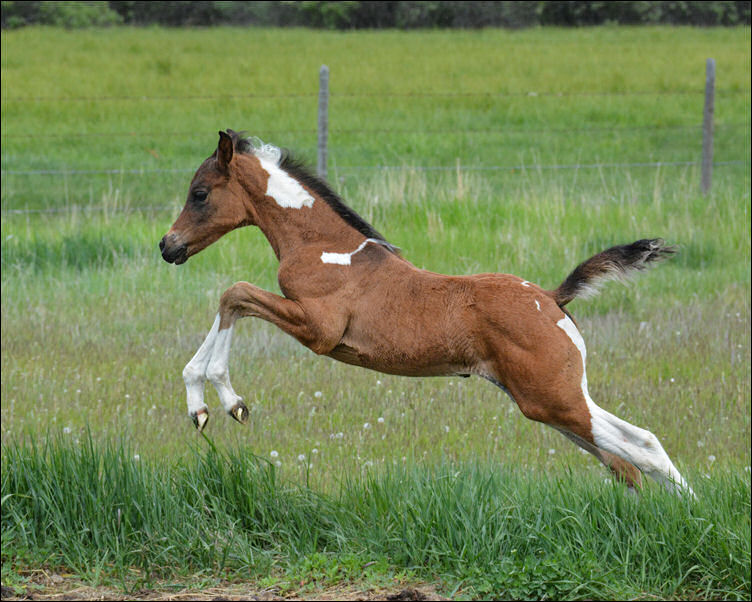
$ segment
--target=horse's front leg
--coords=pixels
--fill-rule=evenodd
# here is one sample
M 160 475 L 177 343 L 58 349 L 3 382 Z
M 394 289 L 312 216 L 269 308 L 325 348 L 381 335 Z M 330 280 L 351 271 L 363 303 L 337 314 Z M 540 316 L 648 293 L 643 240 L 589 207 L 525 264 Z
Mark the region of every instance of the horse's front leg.
M 274 324 L 290 335 L 305 343 L 311 340 L 311 332 L 304 312 L 298 303 L 271 293 L 245 282 L 239 282 L 226 291 L 221 298 L 219 312 L 211 331 L 202 345 L 183 373 L 188 395 L 188 409 L 198 429 L 202 430 L 208 418 L 207 408 L 203 401 L 203 383 L 207 377 L 216 389 L 225 410 L 237 421 L 243 423 L 247 422 L 249 414 L 246 406 L 232 388 L 229 375 L 229 359 L 234 323 L 239 318 L 247 316 L 259 317 Z
M 210 331 L 196 353 L 184 369 L 182 374 L 186 388 L 188 412 L 198 430 L 202 431 L 208 419 L 208 409 L 204 401 L 204 385 L 207 367 L 211 358 L 220 323 L 220 317 L 218 313 Z

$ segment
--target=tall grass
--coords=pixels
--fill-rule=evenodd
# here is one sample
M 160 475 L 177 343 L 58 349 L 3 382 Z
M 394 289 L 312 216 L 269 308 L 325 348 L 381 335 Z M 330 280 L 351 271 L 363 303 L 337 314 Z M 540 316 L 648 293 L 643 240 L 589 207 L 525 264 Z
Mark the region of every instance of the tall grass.
M 52 436 L 42 444 L 19 440 L 3 445 L 2 502 L 3 556 L 9 558 L 21 549 L 50 566 L 65 565 L 98 582 L 116 575 L 126 587 L 148 584 L 159 578 L 192 575 L 266 578 L 275 566 L 280 580 L 352 578 L 356 575 L 326 574 L 327 559 L 342 557 L 408 569 L 419 578 L 441 577 L 447 590 L 469 597 L 519 599 L 631 599 L 644 597 L 710 599 L 746 599 L 750 592 L 750 473 L 725 472 L 712 480 L 697 479 L 698 500 L 688 500 L 649 486 L 640 497 L 598 479 L 568 475 L 531 481 L 522 471 L 502 470 L 482 462 L 441 462 L 429 467 L 399 467 L 370 473 L 363 478 L 343 478 L 337 492 L 326 496 L 283 483 L 273 465 L 244 450 L 230 454 L 211 446 L 173 465 L 138 459 L 121 439 L 101 444 L 86 436 L 77 444 Z

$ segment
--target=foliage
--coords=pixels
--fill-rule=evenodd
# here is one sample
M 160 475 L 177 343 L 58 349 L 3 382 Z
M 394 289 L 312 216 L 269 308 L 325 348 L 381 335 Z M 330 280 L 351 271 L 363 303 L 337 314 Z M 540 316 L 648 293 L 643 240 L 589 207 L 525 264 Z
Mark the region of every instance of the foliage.
M 490 1 L 465 2 L 459 1 L 263 1 L 259 2 L 199 1 L 148 1 L 115 0 L 110 2 L 2 2 L 2 28 L 13 28 L 28 24 L 50 24 L 73 28 L 108 25 L 120 22 L 139 25 L 156 24 L 171 26 L 209 26 L 223 24 L 242 24 L 307 27 L 333 29 L 390 28 L 433 28 L 530 27 L 535 25 L 582 26 L 609 23 L 627 24 L 718 25 L 728 26 L 750 23 L 750 1 L 717 1 L 707 2 L 685 1 L 527 1 L 512 2 Z
M 691 1 L 571 1 L 558 0 L 540 3 L 540 23 L 544 25 L 571 26 L 585 26 L 612 23 L 636 25 L 641 24 L 682 24 L 708 26 L 750 24 L 750 2 L 740 1 L 707 2 Z
M 111 9 L 108 2 L 100 1 L 70 2 L 42 1 L 2 1 L 2 28 L 15 28 L 25 25 L 34 24 L 49 25 L 74 29 L 116 25 L 122 23 L 122 18 L 118 13 Z
M 343 480 L 337 493 L 323 495 L 285 483 L 272 465 L 245 450 L 226 452 L 210 444 L 180 462 L 140 460 L 122 440 L 96 441 L 88 433 L 76 442 L 51 436 L 42 444 L 21 440 L 2 445 L 2 558 L 20 572 L 30 563 L 67 567 L 88 580 L 119 579 L 125 587 L 140 587 L 155 579 L 186 575 L 267 577 L 273 564 L 287 566 L 290 579 L 328 584 L 365 577 L 364 564 L 379 572 L 410 570 L 423 579 L 440 575 L 449 589 L 463 588 L 463 596 L 481 599 L 630 599 L 641 597 L 744 600 L 750 593 L 750 474 L 718 473 L 713 480 L 695 478 L 698 500 L 689 500 L 650 486 L 636 497 L 620 486 L 571 475 L 532 480 L 526 475 L 477 463 L 440 463 L 427 467 L 391 468 Z

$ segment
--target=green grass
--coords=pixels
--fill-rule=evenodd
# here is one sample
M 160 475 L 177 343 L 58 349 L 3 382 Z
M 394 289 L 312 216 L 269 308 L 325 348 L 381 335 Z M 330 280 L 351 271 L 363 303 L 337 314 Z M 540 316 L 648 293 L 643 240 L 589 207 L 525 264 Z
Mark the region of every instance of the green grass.
M 345 33 L 255 29 L 66 31 L 28 28 L 2 34 L 2 303 L 3 581 L 42 563 L 66 566 L 93 582 L 125 577 L 136 566 L 141 581 L 167 576 L 176 564 L 210 577 L 271 574 L 280 581 L 353 579 L 374 557 L 379 578 L 405 571 L 425 579 L 438 577 L 459 595 L 592 598 L 749 597 L 749 550 L 730 536 L 748 535 L 750 442 L 750 29 L 599 28 L 576 30 Z M 215 147 L 218 128 L 243 129 L 314 159 L 317 68 L 324 62 L 332 69 L 330 180 L 346 200 L 418 266 L 445 273 L 511 272 L 551 289 L 581 260 L 613 244 L 659 235 L 680 248 L 677 256 L 626 286 L 611 284 L 595 299 L 570 305 L 587 341 L 590 391 L 599 405 L 655 433 L 701 499 L 691 508 L 651 487 L 637 502 L 607 484 L 605 470 L 548 427 L 526 421 L 504 394 L 481 379 L 407 379 L 378 374 L 315 356 L 266 322 L 240 321 L 230 364 L 233 384 L 251 409 L 251 424 L 243 429 L 222 413 L 209 386 L 211 446 L 196 435 L 186 413 L 181 372 L 211 325 L 222 290 L 241 279 L 277 292 L 275 259 L 264 237 L 252 228 L 233 232 L 179 268 L 162 262 L 156 245 L 181 208 L 192 171 Z M 743 163 L 716 166 L 711 196 L 701 195 L 697 165 L 550 169 L 536 166 L 698 160 L 705 58 L 718 61 L 716 160 Z M 143 170 L 143 174 L 17 174 L 29 170 L 98 170 Z M 129 523 L 117 532 L 110 518 L 127 505 Z M 196 496 L 205 496 L 207 514 L 197 521 Z M 590 551 L 575 555 L 577 536 Z M 525 166 L 514 170 L 476 169 L 491 166 Z M 555 536 L 570 542 L 557 552 Z
M 667 495 L 656 486 L 635 497 L 617 484 L 604 486 L 601 480 L 568 474 L 531 481 L 526 474 L 475 461 L 457 463 L 444 461 L 430 468 L 394 467 L 355 479 L 343 477 L 335 494 L 323 495 L 284 484 L 273 465 L 247 451 L 226 454 L 211 446 L 175 464 L 137 459 L 128 445 L 114 441 L 100 446 L 87 436 L 77 444 L 53 436 L 43 444 L 16 442 L 3 446 L 2 500 L 3 557 L 13 559 L 19 547 L 49 566 L 66 566 L 97 582 L 118 578 L 126 588 L 149 586 L 163 576 L 194 579 L 221 576 L 231 580 L 266 577 L 276 570 L 277 581 L 336 583 L 363 579 L 363 565 L 374 563 L 369 579 L 398 566 L 421 578 L 440 578 L 446 589 L 464 597 L 519 599 L 633 599 L 646 597 L 708 599 L 745 599 L 749 594 L 750 521 L 749 474 L 724 472 L 711 479 L 696 479 L 697 501 Z
M 315 159 L 318 70 L 322 63 L 331 67 L 330 138 L 330 173 L 348 185 L 383 178 L 376 165 L 464 166 L 501 166 L 691 161 L 700 159 L 705 59 L 711 56 L 717 61 L 715 161 L 747 161 L 745 165 L 722 168 L 719 177 L 749 178 L 750 29 L 680 29 L 658 28 L 451 32 L 309 32 L 297 30 L 222 29 L 197 30 L 121 29 L 70 32 L 40 28 L 27 28 L 2 34 L 3 208 L 8 209 L 57 207 L 63 204 L 94 204 L 115 196 L 130 206 L 164 206 L 184 196 L 189 174 L 213 148 L 218 128 L 244 129 L 278 145 L 287 146 L 311 160 Z M 143 175 L 17 175 L 13 172 L 35 170 L 108 170 L 146 170 Z M 568 193 L 601 182 L 603 175 L 586 169 L 566 185 Z M 518 173 L 484 173 L 496 186 L 516 185 Z M 634 169 L 630 178 L 651 180 L 653 169 Z M 188 173 L 150 172 L 177 169 Z

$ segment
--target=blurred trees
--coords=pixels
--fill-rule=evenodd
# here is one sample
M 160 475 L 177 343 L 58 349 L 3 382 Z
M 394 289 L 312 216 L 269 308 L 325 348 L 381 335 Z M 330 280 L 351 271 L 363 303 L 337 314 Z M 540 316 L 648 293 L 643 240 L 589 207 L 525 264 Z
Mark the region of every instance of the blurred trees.
M 29 24 L 46 24 L 72 28 L 118 24 L 180 26 L 243 25 L 272 26 L 295 26 L 331 29 L 395 28 L 400 29 L 427 28 L 471 28 L 494 27 L 519 28 L 540 25 L 569 26 L 584 26 L 604 24 L 660 24 L 710 26 L 750 25 L 750 1 L 584 1 L 570 0 L 506 2 L 496 1 L 338 1 L 149 1 L 28 2 L 2 1 L 2 28 L 14 28 Z

